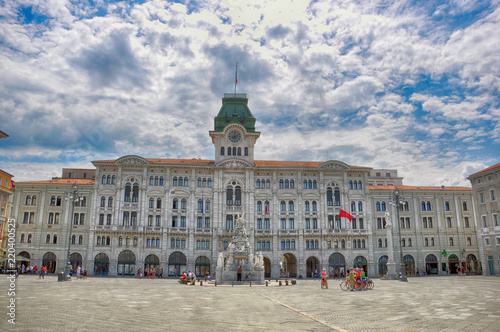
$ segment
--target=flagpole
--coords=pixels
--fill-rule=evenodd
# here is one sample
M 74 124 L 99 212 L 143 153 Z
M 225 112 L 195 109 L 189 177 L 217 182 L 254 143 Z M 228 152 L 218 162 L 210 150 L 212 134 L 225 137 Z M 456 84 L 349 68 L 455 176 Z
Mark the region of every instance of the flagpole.
M 237 77 L 237 61 L 236 63 L 236 67 L 235 78 L 235 82 L 234 95 L 236 98 L 236 94 L 237 82 L 238 82 Z

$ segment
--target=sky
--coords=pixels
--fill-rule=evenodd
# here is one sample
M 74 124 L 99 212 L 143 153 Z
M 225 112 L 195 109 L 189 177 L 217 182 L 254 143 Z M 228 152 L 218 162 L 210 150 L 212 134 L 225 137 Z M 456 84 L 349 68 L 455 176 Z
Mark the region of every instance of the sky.
M 500 162 L 500 0 L 482 1 L 456 0 L 333 1 L 261 0 L 194 1 L 20 0 L 0 2 L 0 129 L 11 136 L 0 140 L 0 168 L 14 175 L 14 181 L 46 180 L 61 175 L 62 168 L 93 168 L 91 161 L 137 155 L 147 158 L 191 158 L 214 159 L 214 148 L 208 133 L 213 127 L 224 92 L 234 92 L 236 62 L 238 66 L 237 93 L 247 93 L 250 109 L 257 120 L 256 130 L 262 132 L 255 149 L 255 160 L 317 161 L 338 160 L 351 165 L 395 169 L 406 185 L 447 186 L 469 186 L 468 175 Z

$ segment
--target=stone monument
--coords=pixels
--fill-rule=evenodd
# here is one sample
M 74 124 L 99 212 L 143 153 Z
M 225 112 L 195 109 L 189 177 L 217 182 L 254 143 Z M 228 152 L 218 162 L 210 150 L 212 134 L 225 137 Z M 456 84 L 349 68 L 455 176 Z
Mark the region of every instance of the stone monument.
M 394 253 L 392 233 L 392 226 L 390 213 L 388 211 L 385 213 L 386 225 L 385 227 L 387 231 L 388 247 L 388 255 L 387 270 L 387 274 L 380 279 L 387 280 L 398 280 L 398 275 L 396 272 L 396 265 L 394 259 Z
M 264 260 L 261 252 L 259 252 L 254 255 L 249 241 L 243 217 L 244 215 L 238 216 L 235 227 L 233 237 L 226 251 L 219 253 L 216 270 L 216 279 L 217 283 L 232 282 L 237 282 L 237 270 L 241 265 L 242 271 L 242 281 L 260 283 L 264 283 Z

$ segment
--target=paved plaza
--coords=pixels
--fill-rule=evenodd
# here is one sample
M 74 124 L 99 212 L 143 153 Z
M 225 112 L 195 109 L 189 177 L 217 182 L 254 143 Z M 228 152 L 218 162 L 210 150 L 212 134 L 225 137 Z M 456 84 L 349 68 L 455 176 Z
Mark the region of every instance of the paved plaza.
M 20 276 L 16 282 L 16 325 L 8 324 L 7 307 L 10 298 L 7 293 L 10 284 L 3 274 L 0 281 L 1 331 L 223 331 L 444 331 L 500 331 L 500 278 L 479 276 L 473 277 L 432 277 L 410 278 L 408 283 L 375 279 L 375 288 L 369 291 L 353 292 L 341 290 L 337 280 L 329 280 L 329 290 L 320 289 L 318 280 L 298 281 L 298 285 L 278 287 L 274 280 L 269 287 L 252 285 L 219 285 L 207 284 L 191 286 L 181 285 L 174 279 L 96 278 L 59 283 L 53 275 L 39 281 L 38 276 Z

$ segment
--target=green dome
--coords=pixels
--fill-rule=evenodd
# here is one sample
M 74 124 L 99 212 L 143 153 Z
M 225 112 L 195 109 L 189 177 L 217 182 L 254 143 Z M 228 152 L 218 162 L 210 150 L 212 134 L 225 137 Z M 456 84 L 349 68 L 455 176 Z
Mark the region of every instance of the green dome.
M 225 93 L 222 102 L 222 106 L 218 114 L 214 120 L 214 132 L 222 132 L 227 125 L 234 123 L 240 124 L 245 128 L 247 132 L 255 132 L 255 123 L 256 121 L 247 105 L 248 101 L 246 94 L 239 94 Z

